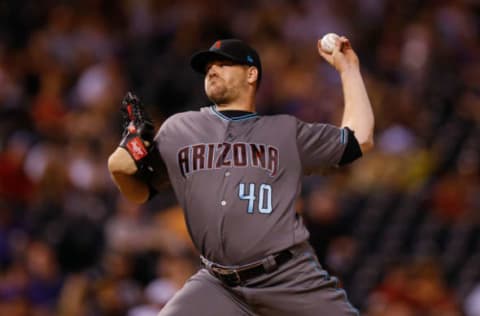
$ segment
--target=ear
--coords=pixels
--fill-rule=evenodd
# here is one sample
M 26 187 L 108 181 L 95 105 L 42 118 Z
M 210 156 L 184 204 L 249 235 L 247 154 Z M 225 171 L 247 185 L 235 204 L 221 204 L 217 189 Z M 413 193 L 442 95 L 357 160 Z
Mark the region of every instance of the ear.
M 247 77 L 247 81 L 250 85 L 251 84 L 255 83 L 258 79 L 258 69 L 255 67 L 251 66 L 248 68 Z

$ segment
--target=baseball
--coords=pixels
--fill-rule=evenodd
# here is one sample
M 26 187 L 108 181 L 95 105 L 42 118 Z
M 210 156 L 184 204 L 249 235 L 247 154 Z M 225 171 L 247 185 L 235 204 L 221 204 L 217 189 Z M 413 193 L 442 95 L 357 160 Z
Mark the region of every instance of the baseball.
M 335 42 L 339 37 L 337 34 L 333 33 L 329 33 L 325 35 L 324 35 L 321 40 L 321 46 L 324 51 L 331 54 L 333 51 L 335 46 Z

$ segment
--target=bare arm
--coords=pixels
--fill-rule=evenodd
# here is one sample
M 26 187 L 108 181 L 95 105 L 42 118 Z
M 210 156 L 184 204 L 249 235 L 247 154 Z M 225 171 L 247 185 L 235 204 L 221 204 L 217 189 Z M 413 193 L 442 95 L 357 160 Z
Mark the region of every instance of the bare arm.
M 136 203 L 143 203 L 149 198 L 149 190 L 148 185 L 136 178 L 134 175 L 137 170 L 137 168 L 134 161 L 129 154 L 124 148 L 118 147 L 110 156 L 108 160 L 108 169 L 115 184 L 124 196 L 128 199 Z
M 368 95 L 360 72 L 359 61 L 347 38 L 341 36 L 331 54 L 322 51 L 320 40 L 318 42 L 318 48 L 319 54 L 339 72 L 342 82 L 345 106 L 342 121 L 342 127 L 348 127 L 354 131 L 363 153 L 369 151 L 373 146 L 374 116 Z

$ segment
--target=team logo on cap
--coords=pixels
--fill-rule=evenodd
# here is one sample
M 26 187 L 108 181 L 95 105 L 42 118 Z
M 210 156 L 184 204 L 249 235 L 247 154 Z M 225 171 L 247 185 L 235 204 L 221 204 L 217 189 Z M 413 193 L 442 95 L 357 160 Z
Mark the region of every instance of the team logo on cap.
M 214 46 L 216 49 L 220 49 L 221 45 L 221 41 L 219 40 L 215 42 Z

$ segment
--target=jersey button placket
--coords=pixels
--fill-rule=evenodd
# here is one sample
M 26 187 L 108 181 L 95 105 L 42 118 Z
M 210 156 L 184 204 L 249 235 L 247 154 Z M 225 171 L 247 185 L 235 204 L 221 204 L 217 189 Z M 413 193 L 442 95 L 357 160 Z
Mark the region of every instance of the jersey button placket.
M 234 137 L 234 135 L 232 131 L 232 122 L 229 122 L 226 129 L 226 135 L 225 139 L 228 143 L 229 142 L 233 141 Z
M 225 136 L 226 143 L 227 142 L 231 143 L 234 139 L 234 136 L 231 130 L 231 125 L 229 124 L 227 128 L 226 138 Z M 231 174 L 231 172 L 227 169 L 224 174 L 225 177 L 229 177 Z M 225 206 L 227 205 L 227 201 L 225 200 L 223 200 L 220 202 L 221 206 Z

